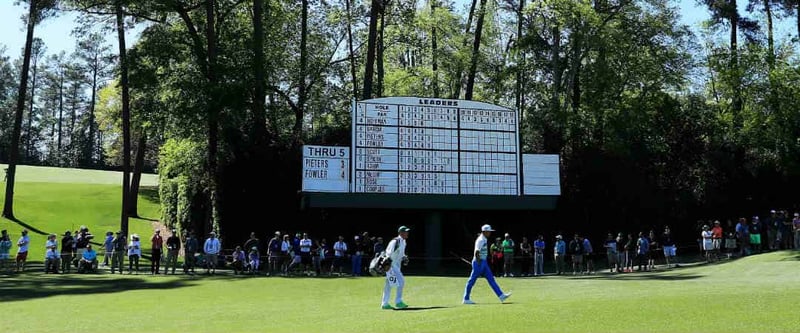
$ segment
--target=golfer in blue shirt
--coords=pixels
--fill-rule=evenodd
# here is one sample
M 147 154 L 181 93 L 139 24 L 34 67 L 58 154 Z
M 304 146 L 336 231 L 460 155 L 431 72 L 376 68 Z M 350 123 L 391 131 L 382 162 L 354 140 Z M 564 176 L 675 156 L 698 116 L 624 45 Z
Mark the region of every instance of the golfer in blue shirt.
M 472 271 L 466 285 L 463 300 L 463 304 L 475 304 L 470 298 L 471 291 L 477 279 L 482 275 L 483 275 L 502 303 L 512 294 L 510 293 L 503 293 L 499 286 L 497 284 L 487 262 L 488 250 L 488 237 L 490 237 L 493 230 L 490 225 L 487 224 L 482 226 L 481 233 L 475 241 L 474 256 L 472 263 Z

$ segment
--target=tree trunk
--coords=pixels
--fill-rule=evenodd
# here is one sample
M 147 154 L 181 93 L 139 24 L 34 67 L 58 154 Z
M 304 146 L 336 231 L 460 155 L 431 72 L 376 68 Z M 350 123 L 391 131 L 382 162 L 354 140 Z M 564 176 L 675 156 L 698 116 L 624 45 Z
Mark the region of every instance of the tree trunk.
M 131 201 L 135 201 L 137 197 L 130 197 L 130 154 L 131 150 L 130 119 L 130 100 L 128 80 L 128 67 L 126 55 L 125 27 L 122 3 L 123 0 L 115 0 L 116 22 L 116 27 L 118 38 L 121 94 L 122 102 L 122 121 L 123 143 L 123 168 L 122 197 L 120 229 L 123 235 L 127 235 L 129 218 L 128 214 Z M 94 119 L 90 115 L 90 120 Z
M 347 30 L 348 40 L 350 67 L 352 79 L 353 91 L 353 97 L 354 99 L 358 98 L 358 84 L 357 80 L 355 56 L 353 43 L 352 30 L 352 19 L 351 0 L 345 0 L 347 15 L 347 21 L 348 25 Z
M 377 37 L 376 54 L 376 74 L 377 78 L 376 87 L 376 93 L 377 97 L 382 97 L 384 88 L 384 23 L 385 11 L 388 1 L 381 4 L 379 28 L 379 32 Z
M 738 17 L 737 0 L 730 0 L 733 9 L 729 19 L 731 24 L 730 39 L 730 51 L 731 55 L 730 64 L 730 69 L 732 70 L 734 83 L 733 86 L 733 95 L 734 95 L 732 104 L 733 118 L 733 123 L 736 130 L 741 129 L 743 124 L 743 119 L 741 113 L 743 105 L 742 94 L 741 90 L 742 82 L 741 76 L 739 72 L 738 45 Z
M 207 103 L 208 123 L 208 157 L 210 188 L 211 218 L 211 230 L 215 230 L 219 235 L 221 222 L 220 217 L 220 203 L 221 199 L 219 191 L 219 184 L 220 174 L 218 168 L 218 135 L 219 130 L 218 125 L 217 94 L 217 82 L 216 71 L 217 59 L 215 23 L 215 0 L 206 0 L 205 4 L 206 14 L 206 33 L 207 47 L 206 54 L 208 61 L 207 78 L 208 76 L 208 99 Z
M 467 85 L 465 92 L 465 100 L 472 100 L 473 96 L 474 85 L 477 69 L 478 59 L 480 54 L 479 51 L 484 20 L 486 9 L 486 0 L 481 0 L 477 20 L 472 52 L 470 69 L 468 73 Z
M 255 77 L 254 90 L 253 113 L 255 141 L 257 149 L 265 148 L 268 143 L 267 136 L 266 114 L 265 103 L 265 80 L 264 57 L 263 42 L 264 44 L 264 35 L 263 24 L 264 20 L 263 5 L 263 0 L 254 0 L 253 5 L 253 25 L 254 29 L 253 36 L 254 43 L 253 47 L 254 55 L 254 79 Z
M 774 46 L 773 25 L 773 17 L 771 9 L 770 0 L 764 0 L 764 8 L 767 21 L 768 50 L 767 59 L 768 66 L 770 71 L 774 70 L 775 58 Z
M 57 165 L 60 166 L 62 165 L 62 129 L 64 105 L 63 106 L 64 98 L 64 69 L 62 68 L 60 73 L 59 82 L 59 103 L 58 122 L 57 129 L 58 127 L 57 148 Z
M 434 99 L 439 97 L 439 88 L 437 54 L 438 50 L 437 45 L 437 37 L 436 22 L 435 18 L 437 5 L 436 0 L 431 0 L 430 4 L 431 10 L 431 14 L 434 19 L 434 23 L 431 29 L 431 33 L 432 61 L 432 70 L 433 76 L 432 80 L 433 94 Z
M 515 45 L 517 50 L 517 60 L 516 81 L 516 99 L 515 103 L 519 116 L 520 122 L 523 118 L 524 110 L 524 98 L 523 90 L 524 86 L 523 81 L 525 65 L 525 55 L 520 46 L 520 41 L 522 40 L 523 28 L 523 13 L 525 2 L 524 0 L 520 0 L 519 6 L 517 12 L 517 36 Z
M 13 204 L 15 180 L 16 169 L 19 158 L 19 147 L 21 131 L 21 126 L 26 98 L 28 73 L 30 66 L 31 51 L 35 24 L 36 5 L 36 1 L 29 1 L 29 12 L 27 26 L 26 42 L 24 50 L 23 62 L 19 90 L 17 98 L 17 105 L 12 133 L 12 139 L 8 166 L 6 172 L 6 189 L 2 216 L 14 221 Z
M 376 51 L 377 27 L 381 4 L 381 0 L 371 0 L 370 18 L 369 23 L 368 37 L 367 50 L 364 79 L 364 83 L 362 100 L 370 99 L 372 95 L 373 76 L 374 72 Z
M 32 72 L 31 93 L 30 97 L 29 106 L 28 119 L 26 129 L 25 158 L 29 160 L 32 154 L 33 137 L 32 132 L 32 125 L 33 117 L 35 109 L 34 109 L 36 86 L 37 77 L 38 61 L 38 55 L 33 57 Z
M 138 210 L 138 196 L 140 187 L 141 177 L 144 165 L 144 159 L 146 151 L 146 144 L 147 136 L 145 130 L 141 128 L 141 133 L 139 136 L 133 171 L 130 186 L 128 213 L 129 217 L 139 217 Z
M 87 151 L 88 155 L 83 157 L 87 158 L 85 166 L 94 166 L 94 156 L 95 150 L 94 146 L 95 140 L 95 109 L 97 90 L 99 66 L 100 66 L 98 57 L 99 57 L 98 53 L 95 53 L 94 58 L 94 64 L 92 76 L 92 87 L 89 111 L 88 130 L 89 128 L 87 144 L 88 144 Z
M 308 9 L 308 0 L 302 0 L 301 27 L 300 52 L 300 70 L 298 74 L 298 102 L 296 108 L 294 108 L 295 114 L 295 121 L 293 129 L 293 148 L 297 148 L 300 147 L 303 135 L 303 124 L 307 94 L 307 41 L 308 29 L 307 25 Z
M 462 49 L 466 48 L 468 44 L 468 38 L 469 33 L 472 23 L 476 6 L 478 0 L 472 0 L 466 24 L 463 42 L 462 45 Z M 460 97 L 461 89 L 463 85 L 463 67 L 459 61 L 456 77 L 454 89 L 451 96 L 452 99 L 457 99 Z

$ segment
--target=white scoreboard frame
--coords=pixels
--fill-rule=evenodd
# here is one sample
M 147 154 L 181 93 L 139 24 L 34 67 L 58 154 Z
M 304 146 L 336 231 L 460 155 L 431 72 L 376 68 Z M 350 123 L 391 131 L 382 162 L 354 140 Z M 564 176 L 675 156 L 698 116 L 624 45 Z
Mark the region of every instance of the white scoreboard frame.
M 458 165 L 456 175 L 458 177 L 456 193 L 436 193 L 438 194 L 465 195 L 524 196 L 522 154 L 520 149 L 519 134 L 519 114 L 517 110 L 482 102 L 462 100 L 414 97 L 388 97 L 357 101 L 353 100 L 351 104 L 351 135 L 350 172 L 350 193 L 374 193 L 376 192 L 357 191 L 356 185 L 358 164 L 357 129 L 359 125 L 357 119 L 357 109 L 359 104 L 375 104 L 394 105 L 398 106 L 398 113 L 401 106 L 415 107 L 426 106 L 454 108 L 458 110 L 456 116 L 458 125 L 454 129 L 458 131 L 456 148 L 450 151 L 456 152 Z M 514 116 L 513 132 L 514 154 L 516 173 L 515 177 L 516 189 L 515 193 L 463 193 L 461 182 L 462 177 L 461 164 L 462 147 L 461 142 L 461 124 L 460 113 L 462 109 L 513 112 Z M 399 185 L 396 191 L 390 191 L 385 193 L 402 194 L 415 194 L 402 192 Z M 399 183 L 401 169 L 398 161 L 397 176 Z M 423 126 L 402 126 L 414 128 L 431 128 Z M 399 130 L 400 126 L 399 121 L 395 127 Z M 484 173 L 489 175 L 498 173 Z M 469 173 L 473 175 L 482 173 Z

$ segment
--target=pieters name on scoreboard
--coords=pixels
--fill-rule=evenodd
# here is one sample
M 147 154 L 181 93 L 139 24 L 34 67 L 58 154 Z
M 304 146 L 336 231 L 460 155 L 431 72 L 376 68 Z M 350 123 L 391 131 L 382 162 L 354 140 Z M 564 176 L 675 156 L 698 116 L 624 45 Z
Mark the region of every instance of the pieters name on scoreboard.
M 419 100 L 419 104 L 425 105 L 446 106 L 451 106 L 455 107 L 459 105 L 457 100 L 450 100 L 428 99 L 424 99 L 420 98 Z

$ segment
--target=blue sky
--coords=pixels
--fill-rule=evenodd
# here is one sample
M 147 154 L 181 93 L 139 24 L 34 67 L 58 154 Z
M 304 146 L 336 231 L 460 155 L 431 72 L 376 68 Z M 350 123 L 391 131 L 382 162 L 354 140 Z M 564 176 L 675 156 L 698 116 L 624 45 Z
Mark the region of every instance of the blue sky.
M 20 18 L 26 10 L 26 5 L 13 5 L 14 1 L 8 0 L 0 0 L 0 47 L 4 46 L 8 49 L 5 54 L 14 58 L 19 57 L 25 41 L 25 28 Z M 35 36 L 42 38 L 47 48 L 47 54 L 53 54 L 58 53 L 62 50 L 69 54 L 75 47 L 75 37 L 71 36 L 71 32 L 76 25 L 75 20 L 77 16 L 75 13 L 66 13 L 54 18 L 50 18 L 36 27 Z M 707 10 L 696 5 L 696 0 L 668 0 L 680 6 L 683 22 L 696 29 L 700 22 L 708 18 Z M 784 37 L 797 33 L 792 29 L 795 18 L 791 17 L 782 21 L 777 27 L 778 36 Z M 116 34 L 108 33 L 107 41 L 116 49 Z M 130 45 L 135 41 L 136 32 L 130 32 L 127 40 Z

